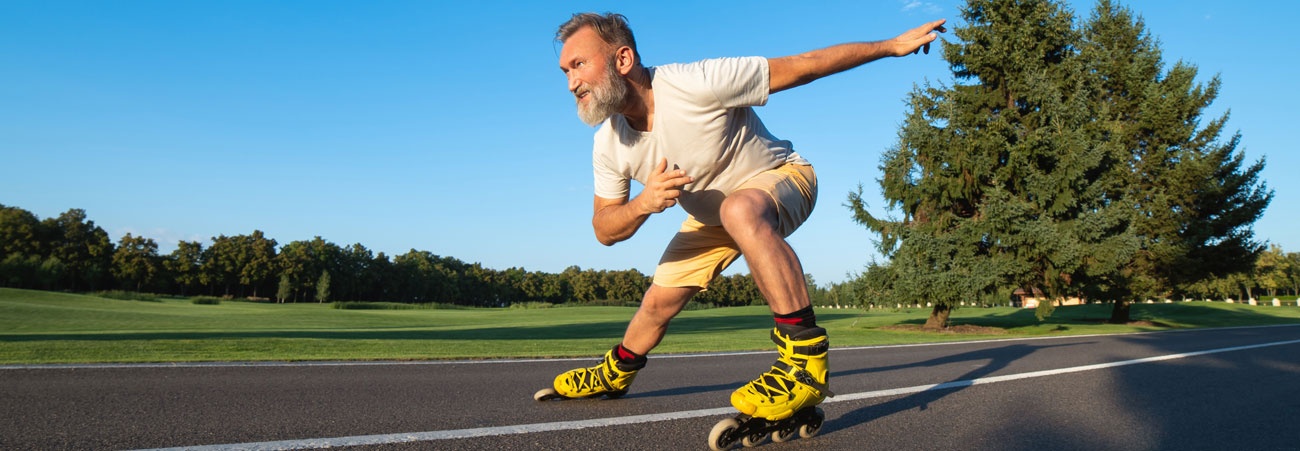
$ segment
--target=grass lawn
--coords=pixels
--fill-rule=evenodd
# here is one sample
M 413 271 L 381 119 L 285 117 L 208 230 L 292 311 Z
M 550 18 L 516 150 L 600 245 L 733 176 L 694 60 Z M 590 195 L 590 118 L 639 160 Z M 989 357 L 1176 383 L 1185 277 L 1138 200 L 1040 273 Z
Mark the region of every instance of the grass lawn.
M 107 299 L 96 296 L 0 288 L 0 364 L 305 360 L 390 360 L 583 356 L 597 356 L 619 340 L 634 307 L 561 307 L 534 309 L 341 310 L 318 304 L 268 304 L 226 301 L 218 305 L 197 305 L 181 299 L 152 302 Z M 1052 318 L 1038 322 L 1032 310 L 1009 308 L 962 308 L 951 315 L 955 325 L 982 326 L 973 333 L 934 333 L 899 326 L 923 324 L 928 309 L 876 311 L 818 309 L 818 323 L 829 330 L 835 346 L 879 345 L 1032 336 L 1132 332 L 1184 328 L 1300 323 L 1300 308 L 1199 302 L 1168 304 L 1137 304 L 1133 308 L 1134 325 L 1108 325 L 1100 322 L 1109 316 L 1108 304 L 1058 308 Z M 685 311 L 671 324 L 670 333 L 655 353 L 673 353 L 770 349 L 767 331 L 773 324 L 766 306 Z

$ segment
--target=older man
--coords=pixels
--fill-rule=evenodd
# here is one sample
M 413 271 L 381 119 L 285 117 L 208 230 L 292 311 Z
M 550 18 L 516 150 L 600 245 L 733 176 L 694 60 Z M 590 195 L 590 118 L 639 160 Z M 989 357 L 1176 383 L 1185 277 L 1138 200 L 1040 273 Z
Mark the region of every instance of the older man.
M 731 403 L 744 414 L 776 421 L 823 401 L 827 394 L 827 352 L 830 346 L 825 328 L 817 327 L 799 258 L 785 239 L 807 219 L 816 202 L 817 180 L 812 165 L 787 142 L 770 134 L 752 107 L 764 105 L 769 95 L 888 56 L 903 56 L 925 50 L 943 29 L 943 20 L 928 23 L 886 41 L 842 44 L 783 58 L 726 58 L 651 67 L 642 66 L 633 35 L 621 14 L 576 14 L 559 28 L 556 38 L 563 43 L 559 64 L 576 99 L 580 119 L 597 128 L 594 139 L 593 162 L 595 185 L 593 225 L 597 240 L 608 246 L 632 237 L 648 217 L 679 204 L 690 215 L 664 251 L 651 283 L 623 338 L 596 367 L 574 369 L 555 378 L 553 390 L 538 392 L 538 398 L 616 396 L 624 395 L 649 352 L 661 342 L 669 323 L 691 298 L 743 254 L 758 287 L 774 314 L 775 326 L 771 333 L 780 355 L 770 370 L 732 393 Z M 644 185 L 637 197 L 629 198 L 631 179 Z

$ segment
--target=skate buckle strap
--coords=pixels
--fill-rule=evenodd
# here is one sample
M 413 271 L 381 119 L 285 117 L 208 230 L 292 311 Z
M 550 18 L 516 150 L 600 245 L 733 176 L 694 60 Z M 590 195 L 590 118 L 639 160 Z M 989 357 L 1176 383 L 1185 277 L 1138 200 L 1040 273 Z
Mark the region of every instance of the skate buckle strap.
M 602 387 L 606 390 L 613 390 L 612 379 L 611 375 L 616 374 L 616 362 L 606 359 L 599 368 L 595 373 L 597 373 L 599 377 L 599 381 Z
M 823 354 L 829 351 L 829 341 L 822 341 L 822 342 L 809 346 L 793 346 L 792 349 L 793 353 L 801 355 L 812 356 Z
M 802 368 L 782 361 L 779 361 L 774 364 L 774 367 L 790 375 L 798 382 L 812 387 L 829 397 L 834 397 L 835 395 L 829 388 L 829 383 L 818 383 L 811 373 Z

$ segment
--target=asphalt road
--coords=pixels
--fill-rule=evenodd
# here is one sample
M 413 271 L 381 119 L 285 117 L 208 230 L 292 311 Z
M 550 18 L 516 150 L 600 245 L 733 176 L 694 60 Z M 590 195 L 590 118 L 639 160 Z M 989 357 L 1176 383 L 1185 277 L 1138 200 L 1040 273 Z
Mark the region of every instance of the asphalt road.
M 0 367 L 0 449 L 278 448 L 351 447 L 358 449 L 564 449 L 707 449 L 706 436 L 714 424 L 727 416 L 729 392 L 767 368 L 775 353 L 652 358 L 627 397 L 617 400 L 532 401 L 531 395 L 563 370 L 593 363 L 595 359 L 497 362 L 343 364 L 229 364 L 174 366 Z M 828 418 L 818 437 L 764 446 L 758 449 L 1003 450 L 1300 449 L 1300 325 L 933 345 L 832 350 L 832 387 L 839 396 L 822 405 Z

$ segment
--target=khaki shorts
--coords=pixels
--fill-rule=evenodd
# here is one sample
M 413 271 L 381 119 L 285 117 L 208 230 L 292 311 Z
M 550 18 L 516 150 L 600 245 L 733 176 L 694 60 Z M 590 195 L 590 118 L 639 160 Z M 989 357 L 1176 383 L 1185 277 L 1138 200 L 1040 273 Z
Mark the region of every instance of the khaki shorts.
M 707 288 L 709 282 L 740 257 L 741 253 L 736 243 L 723 227 L 706 225 L 689 216 L 667 247 L 655 272 L 654 283 L 664 287 L 694 287 Z M 768 193 L 776 203 L 778 212 L 778 232 L 784 237 L 788 237 L 809 217 L 816 203 L 817 191 L 817 180 L 812 166 L 792 164 L 788 164 L 759 174 L 736 189 L 758 189 Z

